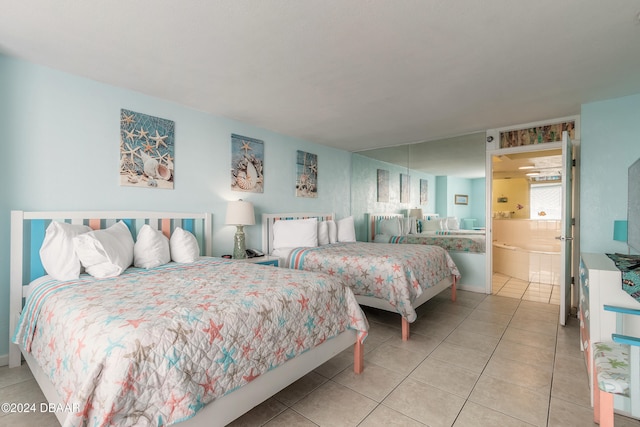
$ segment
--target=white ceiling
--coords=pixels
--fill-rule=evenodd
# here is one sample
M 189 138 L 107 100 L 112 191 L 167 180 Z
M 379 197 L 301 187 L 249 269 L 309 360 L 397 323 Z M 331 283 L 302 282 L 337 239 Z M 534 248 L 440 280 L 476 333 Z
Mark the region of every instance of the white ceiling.
M 227 117 L 299 138 L 352 151 L 452 137 L 488 129 L 579 114 L 581 104 L 640 92 L 640 0 L 547 0 L 525 1 L 501 0 L 190 0 L 120 0 L 98 1 L 68 0 L 0 0 L 0 52 L 39 64 L 164 99 L 216 115 Z

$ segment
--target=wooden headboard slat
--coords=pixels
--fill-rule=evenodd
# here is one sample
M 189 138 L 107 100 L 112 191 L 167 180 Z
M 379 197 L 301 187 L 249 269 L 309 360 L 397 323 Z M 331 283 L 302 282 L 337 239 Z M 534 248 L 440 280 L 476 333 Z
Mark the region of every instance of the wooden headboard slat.
M 182 222 L 182 227 L 183 229 L 192 233 L 194 232 L 194 223 L 193 219 L 183 219 Z
M 34 280 L 35 278 L 43 276 L 45 273 L 44 268 L 41 262 L 39 254 L 39 250 L 44 240 L 45 231 L 48 224 L 43 220 L 35 220 L 31 221 L 29 251 L 29 280 Z

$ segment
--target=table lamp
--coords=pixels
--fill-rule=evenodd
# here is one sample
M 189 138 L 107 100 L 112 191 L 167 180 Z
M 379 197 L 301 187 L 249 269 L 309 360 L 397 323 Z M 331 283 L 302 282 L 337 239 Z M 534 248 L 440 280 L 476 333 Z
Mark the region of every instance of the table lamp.
M 423 220 L 423 213 L 421 208 L 412 208 L 414 209 L 410 209 L 408 215 L 409 217 L 413 217 L 421 220 L 422 218 Z
M 628 221 L 624 220 L 614 220 L 614 226 L 613 239 L 616 241 L 627 242 L 628 226 Z
M 232 201 L 228 203 L 226 215 L 226 225 L 235 225 L 237 228 L 234 238 L 234 242 L 233 259 L 242 259 L 246 258 L 245 234 L 243 229 L 245 225 L 255 225 L 255 219 L 254 208 L 251 202 L 240 200 L 236 201 Z

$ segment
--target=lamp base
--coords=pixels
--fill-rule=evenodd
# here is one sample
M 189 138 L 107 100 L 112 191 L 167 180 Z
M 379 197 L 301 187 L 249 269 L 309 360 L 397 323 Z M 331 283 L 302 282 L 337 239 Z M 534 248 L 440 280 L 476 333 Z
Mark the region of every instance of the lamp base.
M 237 225 L 237 230 L 234 236 L 234 242 L 233 259 L 244 259 L 247 257 L 246 253 L 245 238 L 245 234 L 243 230 L 243 225 Z

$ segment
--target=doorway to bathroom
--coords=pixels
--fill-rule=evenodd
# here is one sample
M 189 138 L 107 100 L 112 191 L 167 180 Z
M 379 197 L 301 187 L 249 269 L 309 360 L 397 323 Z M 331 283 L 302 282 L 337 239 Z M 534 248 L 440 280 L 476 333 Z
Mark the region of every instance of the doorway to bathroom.
M 561 234 L 561 191 L 562 150 L 554 149 L 531 152 L 493 155 L 492 159 L 493 169 L 492 177 L 493 183 L 492 198 L 494 202 L 491 219 L 493 232 L 492 239 L 493 258 L 492 281 L 492 294 L 560 305 L 560 241 L 555 238 Z
M 572 292 L 571 275 L 573 260 L 572 252 L 573 228 L 573 194 L 577 184 L 574 179 L 577 175 L 573 160 L 573 146 L 566 134 L 564 141 L 500 149 L 487 152 L 487 201 L 487 292 L 498 295 L 560 305 L 560 322 L 564 325 L 572 305 L 571 296 Z

